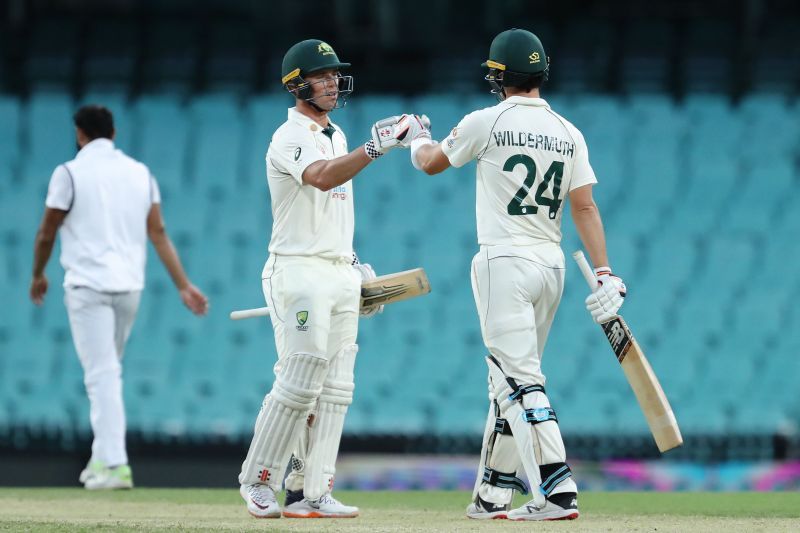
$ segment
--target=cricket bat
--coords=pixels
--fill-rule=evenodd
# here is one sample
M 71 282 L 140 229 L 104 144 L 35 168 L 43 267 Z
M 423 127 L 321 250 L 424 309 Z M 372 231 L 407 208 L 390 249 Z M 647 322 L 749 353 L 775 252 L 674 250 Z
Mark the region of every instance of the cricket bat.
M 682 445 L 683 441 L 675 415 L 652 368 L 638 343 L 633 336 L 622 316 L 617 316 L 601 325 L 601 326 L 616 356 L 635 395 L 659 450 L 662 453 Z M 593 271 L 581 250 L 572 254 L 592 292 L 597 288 L 597 281 Z
M 431 291 L 430 284 L 423 267 L 410 270 L 380 276 L 362 283 L 360 304 L 361 308 L 377 305 L 384 305 L 398 302 L 427 294 Z M 230 313 L 230 319 L 237 320 L 254 317 L 269 316 L 269 307 L 258 308 L 234 311 Z

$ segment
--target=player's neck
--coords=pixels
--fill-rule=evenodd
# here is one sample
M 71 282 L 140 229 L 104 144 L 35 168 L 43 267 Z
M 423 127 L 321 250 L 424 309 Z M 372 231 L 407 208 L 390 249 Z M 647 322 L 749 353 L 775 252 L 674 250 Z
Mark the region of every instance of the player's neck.
M 541 98 L 539 88 L 535 88 L 528 91 L 524 91 L 514 88 L 505 88 L 506 97 L 517 96 L 528 98 Z
M 328 116 L 328 112 L 319 110 L 304 100 L 297 100 L 296 107 L 299 112 L 311 119 L 323 128 L 326 128 L 330 123 Z

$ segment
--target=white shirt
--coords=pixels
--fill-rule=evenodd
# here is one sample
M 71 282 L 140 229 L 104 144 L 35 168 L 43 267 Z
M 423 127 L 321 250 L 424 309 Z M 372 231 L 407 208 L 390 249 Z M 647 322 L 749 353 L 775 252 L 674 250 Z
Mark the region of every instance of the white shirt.
M 295 109 L 288 109 L 288 120 L 280 126 L 273 136 L 266 155 L 267 176 L 271 199 L 273 223 L 269 252 L 274 254 L 296 256 L 315 256 L 330 259 L 352 259 L 352 248 L 354 229 L 354 217 L 352 183 L 348 182 L 327 192 L 303 183 L 302 174 L 308 166 L 319 160 L 328 160 L 347 154 L 347 143 L 345 135 L 334 123 L 330 125 L 336 130 L 326 135 L 318 124 Z
M 495 106 L 476 111 L 464 117 L 442 142 L 441 148 L 453 166 L 460 167 L 473 159 L 477 159 L 477 182 L 476 213 L 479 244 L 489 246 L 497 245 L 555 247 L 553 258 L 563 257 L 559 245 L 561 238 L 560 224 L 568 192 L 597 181 L 588 159 L 588 151 L 584 138 L 577 128 L 552 110 L 544 99 L 512 96 Z
M 116 149 L 111 139 L 99 138 L 88 143 L 78 153 L 76 158 L 56 168 L 50 180 L 46 202 L 47 207 L 68 212 L 59 231 L 61 242 L 61 264 L 65 270 L 64 287 L 84 286 L 103 292 L 121 292 L 142 290 L 144 286 L 147 236 L 146 219 L 153 203 L 160 203 L 160 195 L 157 184 L 147 167 Z

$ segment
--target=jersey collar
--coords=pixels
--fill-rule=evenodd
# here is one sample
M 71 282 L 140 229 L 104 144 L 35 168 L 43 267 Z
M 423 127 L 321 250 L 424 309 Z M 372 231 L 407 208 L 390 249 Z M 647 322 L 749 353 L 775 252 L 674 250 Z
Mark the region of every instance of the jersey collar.
M 110 151 L 114 149 L 114 145 L 113 141 L 107 138 L 98 138 L 91 141 L 85 145 L 79 151 L 76 157 L 82 157 L 89 153 L 92 153 L 102 151 Z
M 548 107 L 549 109 L 549 104 L 545 100 L 541 98 L 535 98 L 519 96 L 511 96 L 502 101 L 505 103 L 541 107 Z
M 325 129 L 320 126 L 315 121 L 298 111 L 296 107 L 288 108 L 288 120 L 295 122 L 304 128 L 306 128 L 315 133 L 324 133 Z M 333 123 L 329 121 L 329 128 Z

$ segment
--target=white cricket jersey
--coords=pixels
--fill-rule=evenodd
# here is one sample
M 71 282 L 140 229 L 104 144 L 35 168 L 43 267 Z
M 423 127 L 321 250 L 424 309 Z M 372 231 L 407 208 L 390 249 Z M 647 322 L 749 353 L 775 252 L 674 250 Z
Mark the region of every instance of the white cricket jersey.
M 84 286 L 102 292 L 122 292 L 142 290 L 144 286 L 147 238 L 147 218 L 152 204 L 161 202 L 157 184 L 147 167 L 115 148 L 111 139 L 99 138 L 88 143 L 78 153 L 76 158 L 56 168 L 50 180 L 46 202 L 47 207 L 68 212 L 59 231 L 61 243 L 61 264 L 65 270 L 64 287 Z
M 347 154 L 347 142 L 344 133 L 333 122 L 326 130 L 294 108 L 289 108 L 288 120 L 280 126 L 273 136 L 266 155 L 267 175 L 273 215 L 273 224 L 269 253 L 292 256 L 316 256 L 329 259 L 352 259 L 352 248 L 354 229 L 354 216 L 352 182 L 348 182 L 325 192 L 303 182 L 303 173 L 308 166 L 319 160 L 328 160 Z
M 479 245 L 501 245 L 524 246 L 539 245 L 559 245 L 561 238 L 560 224 L 568 193 L 581 186 L 596 183 L 596 178 L 588 160 L 588 152 L 584 138 L 578 129 L 551 109 L 544 99 L 512 96 L 495 106 L 476 111 L 464 117 L 442 142 L 441 148 L 453 166 L 459 167 L 477 158 L 476 214 Z

